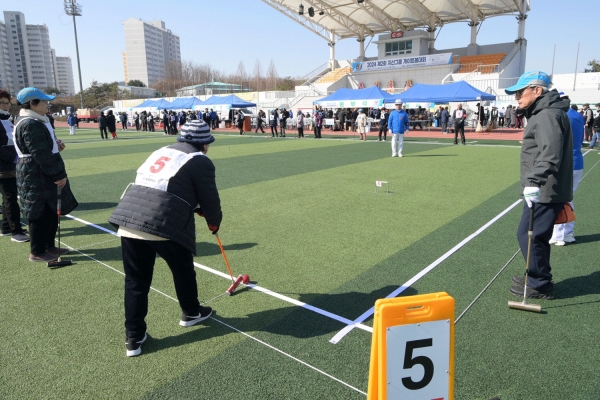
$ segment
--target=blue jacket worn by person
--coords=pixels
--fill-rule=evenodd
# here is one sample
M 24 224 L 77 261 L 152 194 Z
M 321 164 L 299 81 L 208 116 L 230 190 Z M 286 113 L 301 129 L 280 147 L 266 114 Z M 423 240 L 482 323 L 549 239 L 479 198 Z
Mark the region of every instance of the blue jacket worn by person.
M 217 226 L 221 225 L 222 215 L 219 196 L 215 180 L 215 167 L 211 160 L 192 143 L 184 142 L 186 125 L 184 125 L 178 143 L 164 147 L 154 152 L 138 170 L 134 185 L 125 194 L 108 221 L 115 226 L 124 227 L 164 238 L 176 242 L 196 255 L 196 242 L 194 212 L 202 213 L 208 225 Z M 204 123 L 200 121 L 189 121 L 191 123 Z
M 584 163 L 583 156 L 581 150 L 584 137 L 584 127 L 585 121 L 581 114 L 571 108 L 567 113 L 567 115 L 570 121 L 573 135 L 573 170 L 582 170 L 584 167 Z
M 77 119 L 76 115 L 72 114 L 69 114 L 67 121 L 69 126 L 73 126 L 77 125 Z
M 445 109 L 441 111 L 440 116 L 440 122 L 443 123 L 447 123 L 449 120 L 449 112 Z
M 560 100 L 557 90 L 551 90 L 536 99 L 525 111 L 527 122 L 522 142 L 521 161 L 521 194 L 525 187 L 539 187 L 541 191 L 539 198 L 540 203 L 565 203 L 573 200 L 573 137 L 567 113 L 570 108 L 570 100 Z
M 389 114 L 388 121 L 388 129 L 392 131 L 393 134 L 399 133 L 404 135 L 404 132 L 408 130 L 409 126 L 409 121 L 407 113 L 403 110 L 397 111 L 399 110 L 394 110 Z

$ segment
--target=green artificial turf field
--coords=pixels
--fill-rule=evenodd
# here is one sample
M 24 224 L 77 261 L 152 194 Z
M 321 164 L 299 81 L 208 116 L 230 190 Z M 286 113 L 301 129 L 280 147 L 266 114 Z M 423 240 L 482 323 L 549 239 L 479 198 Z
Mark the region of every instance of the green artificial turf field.
M 28 261 L 29 246 L 1 238 L 0 295 L 0 399 L 365 399 L 369 370 L 372 317 L 333 344 L 330 339 L 373 306 L 433 263 L 438 265 L 403 291 L 402 296 L 446 291 L 456 300 L 455 399 L 596 399 L 600 398 L 600 351 L 597 344 L 600 327 L 600 274 L 597 261 L 600 219 L 597 207 L 600 156 L 594 151 L 586 155 L 584 177 L 575 196 L 577 243 L 551 249 L 557 299 L 537 302 L 545 312 L 538 314 L 508 309 L 510 276 L 523 274 L 524 264 L 515 235 L 523 204 L 519 202 L 519 143 L 493 142 L 463 146 L 406 137 L 403 158 L 391 158 L 390 142 L 360 142 L 349 139 L 271 139 L 215 133 L 217 139 L 207 155 L 215 162 L 224 218 L 219 234 L 235 275 L 247 273 L 257 288 L 239 287 L 233 297 L 222 296 L 208 303 L 217 311 L 205 324 L 188 329 L 178 326 L 180 314 L 170 273 L 164 261 L 157 259 L 147 319 L 149 338 L 140 357 L 125 357 L 123 317 L 123 279 L 120 243 L 107 219 L 138 168 L 151 152 L 174 141 L 174 137 L 144 132 L 120 132 L 117 140 L 100 140 L 97 130 L 79 130 L 71 137 L 64 128 L 56 131 L 68 148 L 62 153 L 79 207 L 62 221 L 62 243 L 73 251 L 67 256 L 75 265 L 55 270 Z M 201 302 L 222 294 L 230 283 L 219 246 L 202 219 L 197 219 L 197 275 Z M 389 181 L 389 196 L 385 187 L 375 191 L 375 181 Z M 474 301 L 504 266 L 497 279 Z

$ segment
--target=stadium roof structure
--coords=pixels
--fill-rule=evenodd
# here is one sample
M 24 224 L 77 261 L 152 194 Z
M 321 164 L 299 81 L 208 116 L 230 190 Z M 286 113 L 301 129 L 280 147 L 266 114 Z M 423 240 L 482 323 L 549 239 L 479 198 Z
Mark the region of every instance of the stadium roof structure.
M 431 32 L 447 23 L 466 21 L 473 26 L 490 17 L 516 13 L 523 20 L 530 8 L 530 0 L 261 0 L 331 43 L 348 38 L 362 38 L 388 32 L 409 31 L 418 28 L 425 28 Z M 312 8 L 313 17 L 309 16 L 309 8 Z M 303 15 L 298 14 L 302 5 Z

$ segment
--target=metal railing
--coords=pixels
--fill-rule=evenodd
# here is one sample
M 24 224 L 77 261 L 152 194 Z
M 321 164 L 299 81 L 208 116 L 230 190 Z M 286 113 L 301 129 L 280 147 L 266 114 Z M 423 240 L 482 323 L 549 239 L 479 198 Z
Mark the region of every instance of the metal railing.
M 329 68 L 329 64 L 330 63 L 326 62 L 308 73 L 304 76 L 299 79 L 304 82 L 301 86 L 308 86 L 312 83 L 314 83 L 315 79 L 316 78 L 320 77 L 331 71 L 331 68 Z

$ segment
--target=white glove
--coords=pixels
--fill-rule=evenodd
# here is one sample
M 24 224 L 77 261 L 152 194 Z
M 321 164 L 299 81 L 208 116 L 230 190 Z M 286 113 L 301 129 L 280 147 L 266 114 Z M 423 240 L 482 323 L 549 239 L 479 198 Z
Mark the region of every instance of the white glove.
M 539 187 L 525 187 L 523 191 L 523 195 L 525 200 L 526 201 L 529 208 L 532 208 L 532 203 L 539 203 L 540 201 L 539 197 L 541 192 Z

